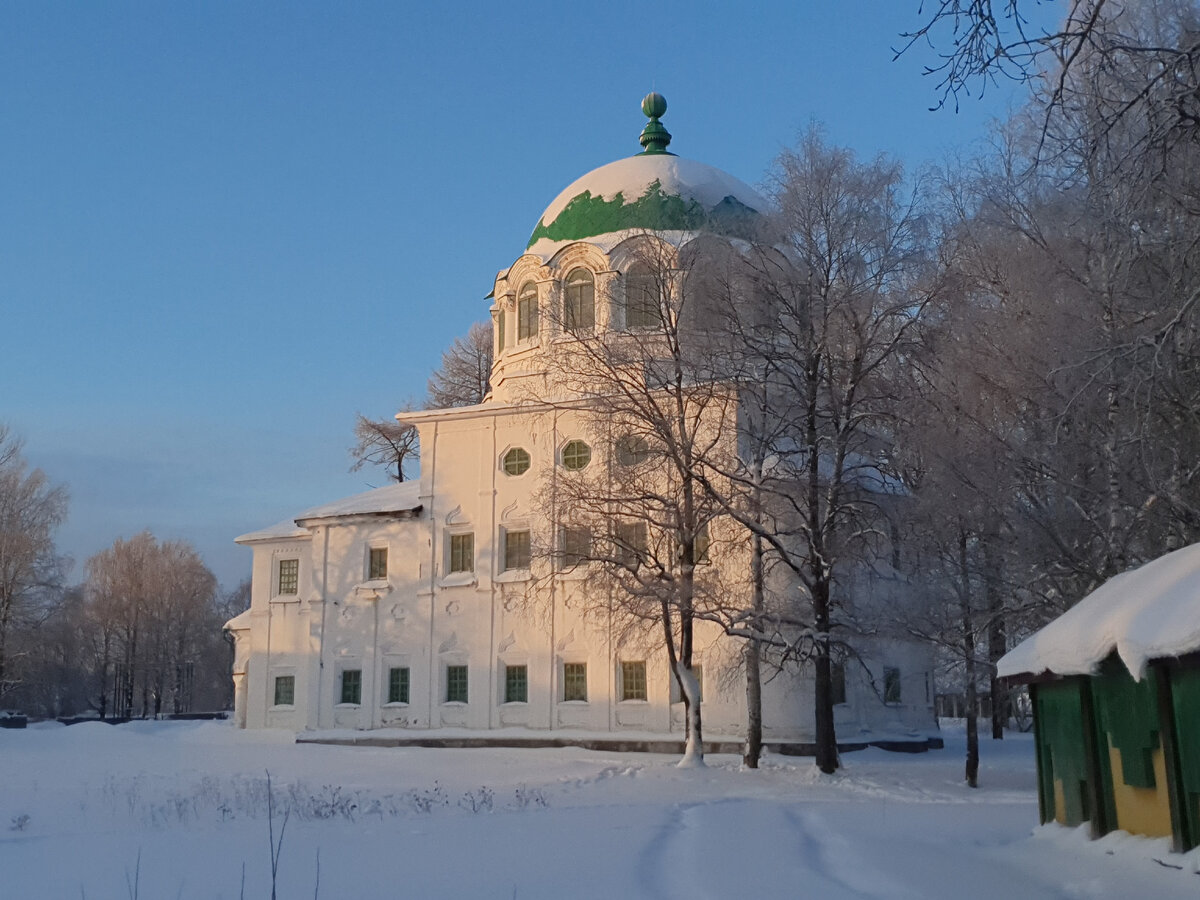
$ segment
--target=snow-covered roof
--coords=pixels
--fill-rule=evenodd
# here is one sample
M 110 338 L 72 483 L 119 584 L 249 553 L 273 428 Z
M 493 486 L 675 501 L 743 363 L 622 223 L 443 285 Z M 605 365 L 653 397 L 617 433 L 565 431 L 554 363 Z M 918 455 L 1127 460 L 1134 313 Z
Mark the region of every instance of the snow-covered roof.
M 547 259 L 566 243 L 613 234 L 627 235 L 642 230 L 668 231 L 733 230 L 766 209 L 767 203 L 751 186 L 713 166 L 665 153 L 652 153 L 620 159 L 589 172 L 565 188 L 546 209 L 532 234 L 527 251 Z
M 235 543 L 249 543 L 259 541 L 309 537 L 308 530 L 297 526 L 294 519 L 287 519 L 266 528 L 235 537 Z
M 235 539 L 235 543 L 248 543 L 260 541 L 309 537 L 310 531 L 298 523 L 316 520 L 367 515 L 384 515 L 392 513 L 411 512 L 420 508 L 418 481 L 409 481 L 375 489 L 305 510 L 294 517 L 264 529 L 239 536 Z
M 248 609 L 227 621 L 223 627 L 225 630 L 236 631 L 249 629 L 251 626 L 250 610 Z
M 411 511 L 419 508 L 419 481 L 406 481 L 361 493 L 330 503 L 308 509 L 296 516 L 296 522 L 317 519 L 362 515 L 371 515 Z
M 1060 675 L 1090 674 L 1115 650 L 1134 678 L 1141 680 L 1149 660 L 1176 657 L 1200 650 L 1200 544 L 1190 545 L 1109 580 L 1082 601 L 1009 652 L 998 662 L 998 672 L 1001 677 L 1048 672 Z

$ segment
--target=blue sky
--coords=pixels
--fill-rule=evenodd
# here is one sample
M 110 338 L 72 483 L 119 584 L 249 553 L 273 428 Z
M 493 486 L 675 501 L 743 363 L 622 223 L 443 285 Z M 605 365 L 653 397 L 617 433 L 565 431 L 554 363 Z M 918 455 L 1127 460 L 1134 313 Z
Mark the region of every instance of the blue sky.
M 900 32 L 918 23 L 918 0 L 856 0 L 730 4 L 668 0 L 656 4 L 338 3 L 31 3 L 0 6 L 0 418 L 25 437 L 27 458 L 71 490 L 71 518 L 59 533 L 59 549 L 75 558 L 71 581 L 81 580 L 86 557 L 143 529 L 192 541 L 227 587 L 248 574 L 250 554 L 231 538 L 316 504 L 385 483 L 381 472 L 348 472 L 353 415 L 389 416 L 404 399 L 419 396 L 444 347 L 486 313 L 494 274 L 518 258 L 542 210 L 566 184 L 592 168 L 638 151 L 641 97 L 652 88 L 666 95 L 673 151 L 759 183 L 776 155 L 815 119 L 831 140 L 867 156 L 888 151 L 913 168 L 978 140 L 1021 94 L 1007 85 L 953 110 L 933 111 L 937 81 L 920 73 L 932 56 L 922 51 L 891 61 Z

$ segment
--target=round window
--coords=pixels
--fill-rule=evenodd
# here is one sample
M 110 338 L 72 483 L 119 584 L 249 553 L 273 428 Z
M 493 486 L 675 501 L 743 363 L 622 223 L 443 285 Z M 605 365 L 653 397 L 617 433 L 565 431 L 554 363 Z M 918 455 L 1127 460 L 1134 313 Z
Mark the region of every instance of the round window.
M 531 460 L 529 453 L 525 450 L 521 448 L 512 448 L 503 456 L 503 467 L 506 474 L 514 476 L 518 476 L 523 474 L 530 468 Z
M 580 440 L 572 440 L 565 445 L 562 452 L 562 465 L 569 470 L 580 470 L 587 466 L 591 458 L 591 449 L 586 443 Z

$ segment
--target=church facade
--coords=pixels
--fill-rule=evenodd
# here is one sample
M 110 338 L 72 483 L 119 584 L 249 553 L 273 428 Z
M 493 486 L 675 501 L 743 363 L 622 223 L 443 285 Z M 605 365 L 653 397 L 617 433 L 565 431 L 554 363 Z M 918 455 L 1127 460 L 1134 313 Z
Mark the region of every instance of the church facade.
M 600 537 L 571 522 L 570 498 L 560 489 L 572 479 L 644 465 L 647 444 L 589 408 L 586 393 L 559 362 L 594 336 L 652 336 L 657 323 L 646 246 L 662 237 L 673 250 L 733 229 L 766 207 L 755 191 L 723 171 L 667 153 L 662 98 L 652 94 L 642 106 L 650 121 L 641 139 L 646 152 L 593 170 L 564 190 L 542 216 L 524 253 L 496 278 L 491 296 L 495 343 L 490 394 L 479 405 L 400 414 L 420 432 L 420 478 L 305 510 L 283 523 L 236 538 L 253 551 L 252 606 L 225 626 L 235 636 L 235 717 L 242 727 L 303 730 L 404 728 L 683 735 L 684 707 L 659 627 L 631 627 L 613 582 L 604 582 L 588 548 Z M 860 648 L 863 665 L 837 667 L 835 709 L 839 741 L 922 733 L 935 728 L 932 655 L 911 642 L 870 638 Z M 745 734 L 746 704 L 742 643 L 714 622 L 696 622 L 694 668 L 701 691 L 705 738 Z M 811 673 L 787 668 L 763 680 L 764 737 L 769 741 L 811 741 L 813 717 Z M 697 578 L 721 581 L 723 592 L 748 591 L 748 543 L 714 519 Z M 857 591 L 878 595 L 905 589 L 864 576 L 851 579 Z M 624 550 L 648 540 L 629 525 Z

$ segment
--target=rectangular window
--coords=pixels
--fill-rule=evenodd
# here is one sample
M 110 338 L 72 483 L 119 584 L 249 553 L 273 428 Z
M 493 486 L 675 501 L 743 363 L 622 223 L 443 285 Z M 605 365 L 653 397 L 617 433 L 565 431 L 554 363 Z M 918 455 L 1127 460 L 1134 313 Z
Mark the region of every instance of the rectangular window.
M 703 702 L 703 666 L 697 663 L 692 666 L 691 670 L 692 674 L 696 681 L 700 701 Z M 671 702 L 676 703 L 683 702 L 683 696 L 679 686 L 678 681 L 672 673 L 670 681 L 671 689 Z
M 369 552 L 368 580 L 382 580 L 387 578 L 388 574 L 388 548 L 371 548 Z
M 846 676 L 844 663 L 839 661 L 831 661 L 831 695 L 833 704 L 844 704 L 847 702 L 846 695 Z
M 289 675 L 287 676 L 276 676 L 274 684 L 274 706 L 290 706 L 294 705 L 295 689 L 295 676 Z
M 502 310 L 497 313 L 496 321 L 497 351 L 503 351 L 505 347 L 506 335 L 505 327 L 506 323 L 505 312 Z
M 586 663 L 566 663 L 563 668 L 563 701 L 587 701 L 587 668 Z
M 410 671 L 408 667 L 393 667 L 389 669 L 387 703 L 410 703 Z
M 505 670 L 505 690 L 504 703 L 527 702 L 528 696 L 528 682 L 527 665 L 508 665 Z
M 298 594 L 299 559 L 281 559 L 278 563 L 278 595 L 294 595 Z
M 341 672 L 341 696 L 340 703 L 357 705 L 361 704 L 362 674 L 361 670 L 356 669 L 352 670 L 348 669 Z
M 517 531 L 505 530 L 504 535 L 504 570 L 528 569 L 530 565 L 531 552 L 530 539 L 530 532 L 526 530 Z
M 710 549 L 711 543 L 709 531 L 709 523 L 705 522 L 699 526 L 694 537 L 693 548 L 694 563 L 698 565 L 702 564 L 706 564 L 710 562 Z
M 538 305 L 536 296 L 523 298 L 518 301 L 518 341 L 529 340 L 537 336 L 538 328 Z
M 643 701 L 647 700 L 646 665 L 644 661 L 622 661 L 621 666 L 621 691 L 620 695 L 622 701 L 635 700 Z
M 893 667 L 884 667 L 884 703 L 901 703 L 901 686 L 900 669 Z
M 455 534 L 450 536 L 450 559 L 449 572 L 454 573 L 471 573 L 474 569 L 474 549 L 473 532 L 464 534 Z
M 647 527 L 645 522 L 619 522 L 616 529 L 617 561 L 622 565 L 632 569 L 637 567 L 645 555 L 648 547 L 647 534 Z
M 446 702 L 468 703 L 468 667 L 464 665 L 451 665 L 446 667 Z
M 588 528 L 580 526 L 562 526 L 559 533 L 559 569 L 568 570 L 588 560 L 591 554 L 591 535 Z

